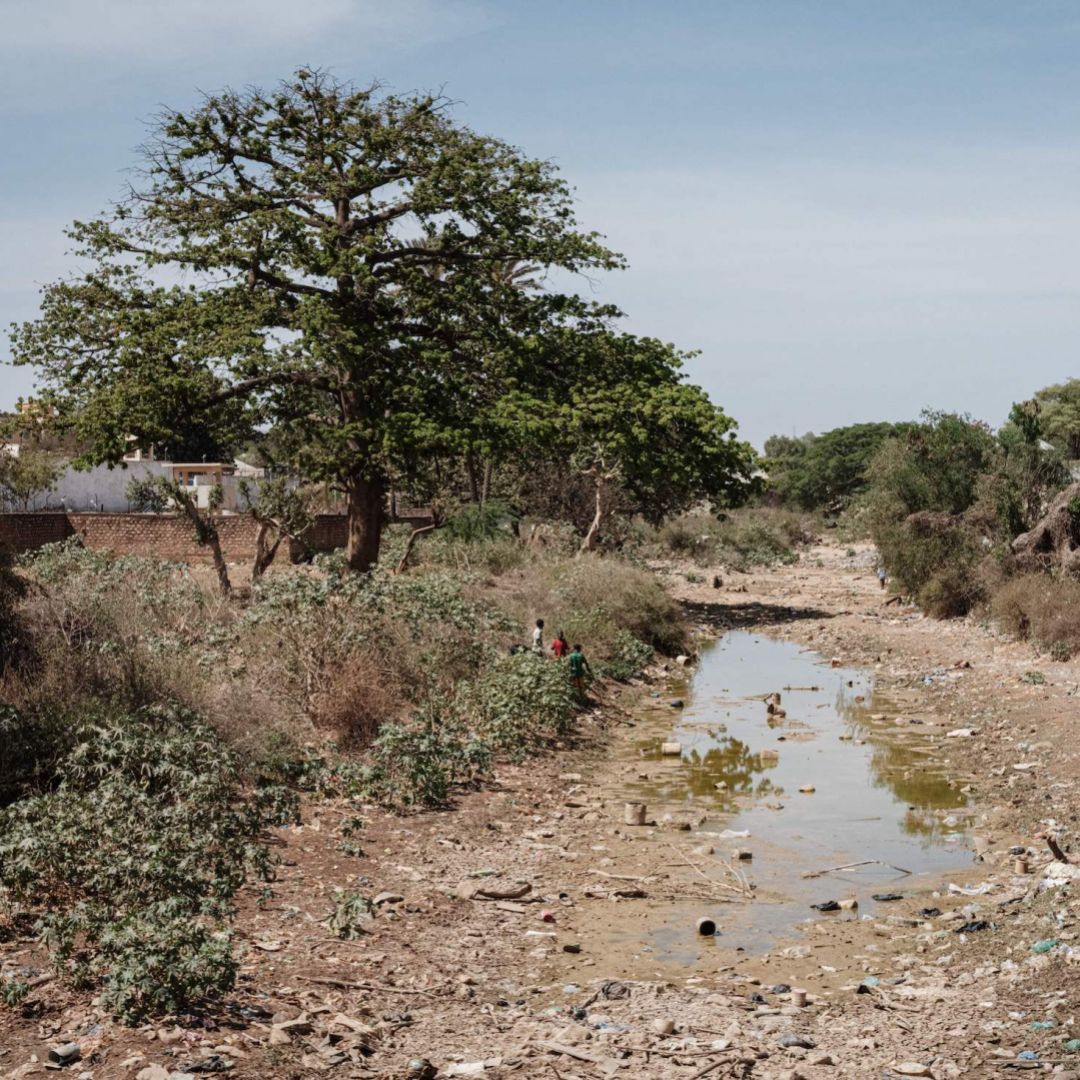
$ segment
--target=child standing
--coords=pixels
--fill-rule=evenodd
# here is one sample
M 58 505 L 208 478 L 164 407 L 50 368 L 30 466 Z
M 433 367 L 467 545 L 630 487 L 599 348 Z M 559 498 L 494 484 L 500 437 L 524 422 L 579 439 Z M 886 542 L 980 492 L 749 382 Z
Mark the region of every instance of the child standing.
M 554 638 L 551 644 L 551 649 L 553 656 L 557 659 L 561 659 L 569 653 L 569 645 L 563 632 L 559 631 L 558 635 Z
M 591 669 L 580 644 L 575 644 L 573 649 L 568 658 L 568 668 L 571 681 L 579 699 L 583 701 L 586 699 L 585 688 L 585 673 L 591 674 Z
M 532 648 L 535 653 L 543 655 L 543 637 L 544 619 L 536 619 L 532 637 Z

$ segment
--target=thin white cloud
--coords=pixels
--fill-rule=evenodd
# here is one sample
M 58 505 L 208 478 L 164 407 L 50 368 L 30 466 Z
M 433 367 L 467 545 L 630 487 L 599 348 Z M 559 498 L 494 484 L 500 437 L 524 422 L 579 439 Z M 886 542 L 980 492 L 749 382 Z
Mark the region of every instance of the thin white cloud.
M 240 48 L 246 52 L 283 47 L 297 49 L 345 36 L 355 38 L 358 50 L 424 44 L 483 26 L 486 16 L 472 0 L 4 0 L 0 55 L 35 53 L 52 57 L 86 57 L 151 62 Z

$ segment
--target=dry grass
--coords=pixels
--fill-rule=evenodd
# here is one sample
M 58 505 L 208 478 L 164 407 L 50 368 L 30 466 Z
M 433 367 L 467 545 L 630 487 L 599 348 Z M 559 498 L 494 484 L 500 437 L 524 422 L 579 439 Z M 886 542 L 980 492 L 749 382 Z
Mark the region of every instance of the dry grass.
M 375 740 L 383 723 L 400 718 L 406 700 L 401 684 L 401 674 L 372 654 L 361 654 L 328 672 L 309 706 L 309 714 L 316 731 L 331 738 L 342 749 L 357 751 L 365 749 Z
M 1056 659 L 1066 659 L 1080 650 L 1080 581 L 1070 578 L 1056 577 L 1045 574 L 1023 574 L 1008 579 L 997 587 L 990 600 L 991 614 L 1001 629 L 1020 640 L 1029 640 Z

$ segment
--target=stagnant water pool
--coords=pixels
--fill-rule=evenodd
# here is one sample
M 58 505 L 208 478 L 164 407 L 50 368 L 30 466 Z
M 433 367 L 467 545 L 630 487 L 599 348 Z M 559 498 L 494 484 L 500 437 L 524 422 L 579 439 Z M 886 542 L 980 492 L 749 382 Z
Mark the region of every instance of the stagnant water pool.
M 753 861 L 743 865 L 756 887 L 756 902 L 716 906 L 715 915 L 723 930 L 715 944 L 760 953 L 814 914 L 810 904 L 845 897 L 857 897 L 859 908 L 852 918 L 876 912 L 872 895 L 916 889 L 930 875 L 969 866 L 972 858 L 966 842 L 970 816 L 964 795 L 942 768 L 924 727 L 896 727 L 897 708 L 875 692 L 871 670 L 835 666 L 794 643 L 733 631 L 705 649 L 682 694 L 686 707 L 675 711 L 666 695 L 642 711 L 642 735 L 631 750 L 640 766 L 629 768 L 619 795 L 648 803 L 650 816 L 694 817 L 695 844 L 713 844 L 718 856 L 729 857 L 734 848 L 750 849 Z M 613 938 L 637 935 L 639 948 L 659 959 L 691 958 L 702 950 L 690 917 L 701 905 L 675 905 L 644 928 L 612 929 Z M 872 859 L 911 871 L 909 876 L 881 864 L 807 880 L 803 872 Z M 769 717 L 763 698 L 779 690 L 784 718 Z M 680 757 L 664 756 L 660 747 L 665 740 L 682 744 Z M 673 834 L 661 831 L 656 843 L 668 843 Z M 692 839 L 685 835 L 678 845 L 685 851 Z M 697 860 L 709 871 L 709 857 Z

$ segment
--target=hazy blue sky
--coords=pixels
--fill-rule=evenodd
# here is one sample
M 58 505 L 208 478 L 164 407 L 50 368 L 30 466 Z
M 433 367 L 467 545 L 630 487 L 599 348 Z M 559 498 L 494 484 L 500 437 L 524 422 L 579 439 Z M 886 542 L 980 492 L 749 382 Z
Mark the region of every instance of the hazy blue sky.
M 314 0 L 3 0 L 0 36 L 0 325 L 34 315 L 38 285 L 65 272 L 63 225 L 92 215 L 117 194 L 154 106 L 191 104 L 198 89 L 274 81 L 301 64 L 324 66 L 362 83 L 378 77 L 397 89 L 441 87 L 459 102 L 458 117 L 557 162 L 579 193 L 581 218 L 629 256 L 630 270 L 595 283 L 598 294 L 628 311 L 628 327 L 701 350 L 690 371 L 758 445 L 768 433 L 817 430 L 861 420 L 910 417 L 926 406 L 965 410 L 994 423 L 1033 389 L 1073 374 L 1080 319 L 1080 4 L 1050 0 L 907 0 Z M 0 366 L 0 407 L 31 388 L 30 372 Z

